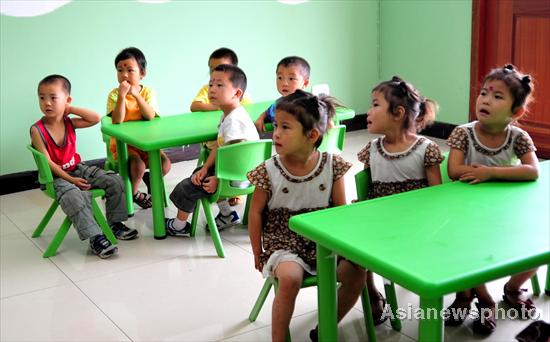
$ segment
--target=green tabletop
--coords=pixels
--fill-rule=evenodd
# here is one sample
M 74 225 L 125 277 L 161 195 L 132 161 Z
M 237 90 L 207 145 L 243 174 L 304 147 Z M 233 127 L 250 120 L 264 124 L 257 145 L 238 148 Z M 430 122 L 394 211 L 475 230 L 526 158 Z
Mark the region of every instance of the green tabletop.
M 222 115 L 222 111 L 213 111 L 209 112 L 197 112 L 175 115 L 158 117 L 149 121 L 131 121 L 113 125 L 109 117 L 103 117 L 101 124 L 102 132 L 117 139 L 117 149 L 120 165 L 119 172 L 125 182 L 126 196 L 129 214 L 133 214 L 133 207 L 131 186 L 128 174 L 127 163 L 127 143 L 149 153 L 149 158 L 151 177 L 151 186 L 153 205 L 153 221 L 155 238 L 163 239 L 166 235 L 164 225 L 163 193 L 161 189 L 162 183 L 161 179 L 162 175 L 160 165 L 160 149 L 215 140 L 217 136 L 217 128 Z M 266 101 L 244 105 L 251 118 L 254 122 L 274 101 Z M 337 121 L 353 118 L 355 114 L 353 110 L 346 108 L 337 108 Z M 182 175 L 183 178 L 190 175 Z
M 318 243 L 318 262 L 319 282 L 324 281 L 321 272 L 334 272 L 334 256 L 331 252 L 341 255 L 420 295 L 422 307 L 441 309 L 443 295 L 474 286 L 550 262 L 550 161 L 541 162 L 539 180 L 532 182 L 488 182 L 475 185 L 459 182 L 446 184 L 293 217 L 290 221 L 291 229 Z M 440 319 L 420 321 L 420 340 L 442 340 L 443 327 Z M 320 302 L 319 316 L 323 315 L 324 323 L 320 322 L 320 332 L 326 340 L 336 339 L 334 313 L 324 311 Z M 330 285 L 325 283 L 322 288 L 329 294 L 329 307 L 335 306 L 332 297 L 334 284 Z

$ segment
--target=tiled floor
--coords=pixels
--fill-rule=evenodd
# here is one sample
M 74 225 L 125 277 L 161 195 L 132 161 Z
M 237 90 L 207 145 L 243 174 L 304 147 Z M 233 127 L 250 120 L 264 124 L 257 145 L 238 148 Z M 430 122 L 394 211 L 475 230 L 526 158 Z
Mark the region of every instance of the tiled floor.
M 139 210 L 128 223 L 142 232 L 139 240 L 120 243 L 119 255 L 109 260 L 102 260 L 91 254 L 86 243 L 80 242 L 72 229 L 56 255 L 48 260 L 40 257 L 63 217 L 58 212 L 42 237 L 34 239 L 29 236 L 47 208 L 49 201 L 38 189 L 4 196 L 0 197 L 1 297 L 0 328 L 2 341 L 213 341 L 221 340 L 240 341 L 270 341 L 270 311 L 272 296 L 268 299 L 257 321 L 249 324 L 247 317 L 263 283 L 261 276 L 254 268 L 246 227 L 238 226 L 221 232 L 227 256 L 224 260 L 217 257 L 209 236 L 202 229 L 196 238 L 169 238 L 158 242 L 152 238 L 150 210 Z M 293 341 L 308 341 L 308 331 L 316 325 L 316 290 L 311 287 L 300 292 L 291 326 Z M 354 167 L 346 176 L 348 201 L 355 197 L 353 175 L 362 168 L 355 156 L 371 137 L 364 131 L 347 133 L 344 159 L 354 162 Z M 339 326 L 340 341 L 366 341 L 361 305 L 357 303 L 354 309 Z M 404 320 L 402 332 L 393 332 L 388 322 L 377 328 L 378 341 L 413 341 L 417 339 L 417 320 Z M 486 341 L 513 341 L 515 335 L 530 321 L 512 320 L 498 320 L 498 329 Z M 465 341 L 482 339 L 471 335 L 471 321 L 467 320 L 464 326 L 445 329 L 445 341 Z M 176 163 L 166 181 L 167 188 L 171 188 L 183 177 L 188 176 L 196 161 Z M 408 304 L 418 308 L 418 297 L 402 288 L 396 287 L 400 306 L 406 309 Z M 533 298 L 544 320 L 550 320 L 550 297 L 542 295 Z M 505 279 L 489 283 L 494 299 L 499 299 Z M 541 283 L 545 278 L 545 267 L 538 270 Z M 444 304 L 449 305 L 453 296 L 446 296 Z M 173 216 L 176 211 L 172 206 L 170 211 Z

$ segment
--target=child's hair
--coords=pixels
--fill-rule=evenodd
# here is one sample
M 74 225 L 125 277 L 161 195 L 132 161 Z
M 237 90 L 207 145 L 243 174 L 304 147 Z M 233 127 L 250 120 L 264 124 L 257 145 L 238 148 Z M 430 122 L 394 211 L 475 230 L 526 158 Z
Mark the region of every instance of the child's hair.
M 132 58 L 135 59 L 138 64 L 139 67 L 141 72 L 144 72 L 146 70 L 146 66 L 147 64 L 146 59 L 142 51 L 135 47 L 128 47 L 119 52 L 115 59 L 115 68 L 120 61 Z
M 315 148 L 321 145 L 323 136 L 327 130 L 327 122 L 335 116 L 336 107 L 344 106 L 336 99 L 332 97 L 324 95 L 316 96 L 298 88 L 294 93 L 281 98 L 276 103 L 276 110 L 284 111 L 294 116 L 300 122 L 303 127 L 303 133 L 306 134 L 310 131 L 315 128 L 321 133 L 319 138 L 315 144 Z
M 527 105 L 531 101 L 533 89 L 532 77 L 528 74 L 524 74 L 519 71 L 512 64 L 508 64 L 501 68 L 496 68 L 491 70 L 485 77 L 482 84 L 484 84 L 489 81 L 499 80 L 506 84 L 514 100 L 512 106 L 512 112 L 519 108 Z
M 246 75 L 242 69 L 235 65 L 226 64 L 222 64 L 215 67 L 213 71 L 218 71 L 220 72 L 229 73 L 229 79 L 232 84 L 235 88 L 240 88 L 244 95 L 247 85 L 247 79 Z
M 418 132 L 430 125 L 435 119 L 436 114 L 438 110 L 438 104 L 434 101 L 423 97 L 417 89 L 411 84 L 405 81 L 398 76 L 394 76 L 391 80 L 382 82 L 373 88 L 372 92 L 376 91 L 382 93 L 389 105 L 388 111 L 393 115 L 397 115 L 397 110 L 399 106 L 404 107 L 406 118 L 403 128 L 408 129 L 413 129 Z
M 212 53 L 209 58 L 209 62 L 212 59 L 217 59 L 226 58 L 230 60 L 233 65 L 237 66 L 238 64 L 238 58 L 235 52 L 232 50 L 228 48 L 223 47 L 218 49 L 217 49 L 213 52 Z
M 295 65 L 299 66 L 302 71 L 302 75 L 303 77 L 308 79 L 310 75 L 310 66 L 308 62 L 303 58 L 296 56 L 289 56 L 284 58 L 277 64 L 276 71 L 281 66 L 287 67 L 291 65 Z
M 53 74 L 47 76 L 40 81 L 38 85 L 38 89 L 43 85 L 47 84 L 51 84 L 57 82 L 61 82 L 63 90 L 69 95 L 70 95 L 71 91 L 71 84 L 69 80 L 65 77 L 61 75 L 57 74 Z

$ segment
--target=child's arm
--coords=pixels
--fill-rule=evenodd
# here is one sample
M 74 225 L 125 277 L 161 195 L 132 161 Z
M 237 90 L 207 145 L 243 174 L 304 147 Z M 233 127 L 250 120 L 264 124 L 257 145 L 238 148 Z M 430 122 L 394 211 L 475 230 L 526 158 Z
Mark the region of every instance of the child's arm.
M 254 257 L 255 268 L 261 272 L 260 253 L 261 255 L 262 250 L 261 233 L 263 224 L 262 219 L 264 208 L 266 207 L 268 199 L 268 193 L 257 186 L 254 191 L 249 210 L 248 225 L 249 236 Z
M 210 103 L 206 103 L 198 101 L 193 101 L 190 107 L 191 112 L 202 111 L 213 111 L 220 110 L 220 108 L 216 105 Z
M 85 179 L 77 177 L 73 177 L 66 172 L 58 165 L 51 161 L 49 154 L 44 144 L 36 127 L 31 127 L 31 139 L 33 147 L 45 155 L 49 166 L 55 176 L 59 177 L 77 186 L 83 190 L 88 190 L 91 186 Z
M 217 147 L 217 143 L 212 149 L 207 159 L 201 168 L 191 176 L 191 179 L 192 183 L 198 186 L 201 186 L 203 181 L 205 178 L 207 174 L 210 167 L 214 166 L 218 145 Z
M 119 84 L 117 100 L 114 108 L 111 114 L 112 122 L 113 124 L 117 124 L 123 122 L 125 118 L 126 111 L 125 102 L 125 98 L 129 91 L 131 87 L 127 81 L 124 81 Z
M 91 110 L 79 107 L 70 106 L 68 105 L 65 111 L 65 115 L 72 114 L 78 117 L 71 118 L 72 123 L 75 128 L 84 128 L 92 126 L 98 123 L 101 118 L 99 114 Z
M 258 118 L 254 123 L 259 133 L 260 132 L 265 132 L 265 124 L 264 124 L 266 116 L 267 116 L 267 111 L 264 111 Z
M 520 159 L 522 165 L 512 166 L 492 167 L 475 164 L 471 166 L 471 170 L 461 175 L 459 179 L 461 181 L 469 182 L 471 184 L 475 184 L 493 179 L 508 180 L 517 180 L 521 181 L 530 180 L 536 180 L 538 177 L 538 160 L 534 152 L 526 152 Z
M 448 158 L 448 175 L 450 179 L 454 180 L 458 180 L 464 174 L 471 171 L 474 167 L 464 164 L 465 156 L 463 151 L 459 149 L 451 147 L 450 152 Z
M 130 93 L 136 100 L 143 118 L 147 120 L 151 120 L 155 117 L 156 113 L 155 110 L 152 105 L 145 100 L 140 94 L 141 86 L 136 86 L 138 87 L 131 87 L 129 91 Z
M 346 203 L 345 188 L 344 177 L 342 176 L 333 183 L 331 197 L 332 195 L 332 202 L 333 206 L 338 206 L 345 205 Z
M 431 165 L 425 168 L 428 182 L 428 185 L 431 186 L 438 185 L 442 183 L 442 179 L 440 170 L 440 166 L 441 165 L 437 164 L 435 165 Z

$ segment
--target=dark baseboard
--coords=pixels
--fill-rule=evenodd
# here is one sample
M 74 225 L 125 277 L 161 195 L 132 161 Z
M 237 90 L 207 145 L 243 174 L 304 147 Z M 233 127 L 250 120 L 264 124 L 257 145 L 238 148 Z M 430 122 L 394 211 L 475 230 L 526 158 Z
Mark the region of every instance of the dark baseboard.
M 0 176 L 0 195 L 2 195 L 39 188 L 39 184 L 37 180 L 37 171 L 24 171 Z M 195 144 L 182 147 L 169 148 L 163 150 L 173 163 L 188 160 L 197 159 L 200 151 L 200 144 Z M 421 134 L 443 139 L 447 138 L 456 125 L 440 122 L 435 122 L 434 124 L 421 132 Z M 357 115 L 353 118 L 342 122 L 346 127 L 346 131 L 353 131 L 366 129 L 366 114 Z M 86 161 L 87 164 L 97 166 L 102 168 L 106 159 L 95 159 Z M 263 138 L 271 138 L 271 133 L 267 133 L 260 136 Z

